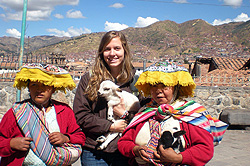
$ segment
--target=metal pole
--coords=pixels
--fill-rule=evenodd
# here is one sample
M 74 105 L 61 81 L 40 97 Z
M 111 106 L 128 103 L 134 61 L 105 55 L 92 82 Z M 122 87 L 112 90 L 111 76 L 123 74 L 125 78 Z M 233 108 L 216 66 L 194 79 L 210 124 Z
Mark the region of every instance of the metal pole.
M 143 72 L 146 68 L 146 59 L 143 59 Z
M 28 0 L 24 0 L 23 3 L 23 8 L 22 23 L 21 37 L 20 42 L 20 48 L 19 63 L 18 67 L 20 68 L 22 66 L 23 60 L 23 56 L 24 44 L 25 32 L 26 24 L 27 8 L 27 4 Z M 21 91 L 19 90 L 17 90 L 16 100 L 17 102 L 21 100 Z

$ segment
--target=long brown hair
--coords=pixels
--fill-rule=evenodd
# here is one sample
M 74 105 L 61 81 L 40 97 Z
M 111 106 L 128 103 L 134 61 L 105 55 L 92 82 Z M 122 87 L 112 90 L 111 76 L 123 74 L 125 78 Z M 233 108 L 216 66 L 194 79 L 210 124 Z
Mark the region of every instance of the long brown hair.
M 97 100 L 97 92 L 99 88 L 101 82 L 105 80 L 111 80 L 115 81 L 115 77 L 114 79 L 110 72 L 110 68 L 108 65 L 105 61 L 103 55 L 103 53 L 106 47 L 110 42 L 113 38 L 119 37 L 121 41 L 124 51 L 124 59 L 122 63 L 122 68 L 119 74 L 116 79 L 117 82 L 121 83 L 125 83 L 129 81 L 132 77 L 132 69 L 131 56 L 127 41 L 125 36 L 122 32 L 118 31 L 108 31 L 102 38 L 99 46 L 98 53 L 98 54 L 95 59 L 95 64 L 94 64 L 90 80 L 87 87 L 85 91 L 85 93 L 91 101 Z

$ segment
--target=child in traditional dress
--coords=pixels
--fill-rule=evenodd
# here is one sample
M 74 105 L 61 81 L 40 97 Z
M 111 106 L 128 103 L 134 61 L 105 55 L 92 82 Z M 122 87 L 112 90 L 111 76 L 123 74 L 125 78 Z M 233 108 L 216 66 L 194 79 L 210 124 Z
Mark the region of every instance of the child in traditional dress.
M 204 107 L 194 101 L 187 101 L 185 97 L 192 97 L 196 86 L 192 78 L 187 69 L 180 64 L 169 61 L 152 64 L 140 76 L 135 85 L 139 91 L 143 93 L 146 96 L 151 96 L 153 100 L 140 110 L 138 114 L 134 117 L 126 129 L 124 130 L 123 135 L 118 142 L 118 149 L 124 156 L 129 157 L 132 165 L 136 163 L 140 166 L 163 165 L 205 165 L 213 157 L 214 145 L 219 143 L 228 125 L 221 121 L 212 117 Z M 176 138 L 175 133 L 182 133 L 178 139 L 178 149 L 171 147 L 162 148 L 166 145 L 158 145 L 158 141 L 164 132 L 172 133 Z M 170 140 L 170 136 L 166 141 Z
M 14 103 L 12 107 L 6 113 L 2 119 L 0 125 L 0 152 L 1 160 L 0 165 L 69 165 L 75 162 L 80 157 L 83 146 L 85 142 L 85 135 L 77 124 L 73 111 L 68 105 L 51 99 L 52 94 L 57 90 L 61 90 L 66 92 L 66 89 L 71 90 L 76 86 L 68 72 L 63 69 L 52 65 L 32 64 L 28 64 L 21 67 L 15 78 L 14 86 L 21 90 L 24 87 L 28 87 L 30 94 L 30 98 L 23 101 Z

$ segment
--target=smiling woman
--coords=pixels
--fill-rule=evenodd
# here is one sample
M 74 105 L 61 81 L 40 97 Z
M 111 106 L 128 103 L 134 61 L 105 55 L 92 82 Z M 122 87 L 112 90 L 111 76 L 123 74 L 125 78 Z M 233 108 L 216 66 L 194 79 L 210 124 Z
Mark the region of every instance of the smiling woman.
M 126 121 L 122 118 L 114 123 L 107 118 L 107 113 L 108 109 L 106 100 L 98 96 L 98 90 L 102 81 L 107 80 L 111 80 L 118 85 L 120 89 L 131 92 L 130 85 L 133 81 L 133 77 L 135 72 L 131 62 L 131 57 L 127 41 L 123 33 L 118 31 L 109 31 L 102 38 L 99 46 L 98 55 L 96 56 L 95 63 L 90 73 L 86 73 L 81 79 L 77 88 L 73 108 L 78 123 L 86 135 L 86 142 L 81 160 L 83 166 L 103 164 L 104 165 L 112 165 L 117 166 L 128 165 L 128 161 L 127 158 L 121 155 L 117 148 L 117 142 L 120 136 L 111 141 L 105 149 L 96 151 L 98 145 L 97 138 L 110 132 L 119 132 L 124 130 L 124 126 L 127 126 Z M 125 105 L 122 98 L 120 104 L 113 107 L 113 113 L 119 117 L 125 117 L 126 114 Z M 137 111 L 137 110 L 133 110 L 129 112 L 132 117 Z
M 103 56 L 105 61 L 110 68 L 111 74 L 112 75 L 115 77 L 117 77 L 122 68 L 122 63 L 124 59 L 124 50 L 121 41 L 119 37 L 114 37 L 106 47 L 103 53 Z

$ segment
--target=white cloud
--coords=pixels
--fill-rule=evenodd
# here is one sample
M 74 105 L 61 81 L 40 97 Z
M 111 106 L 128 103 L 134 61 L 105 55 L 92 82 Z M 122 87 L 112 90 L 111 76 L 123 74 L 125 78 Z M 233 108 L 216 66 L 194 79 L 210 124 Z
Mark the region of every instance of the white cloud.
M 27 12 L 26 20 L 30 21 L 34 21 L 45 20 L 48 18 L 49 18 L 49 17 L 51 13 L 51 11 L 47 10 L 49 11 L 45 11 L 37 10 L 35 11 L 31 11 Z M 7 19 L 12 20 L 20 20 L 18 21 L 22 20 L 22 12 L 18 12 L 14 13 L 7 13 Z
M 20 12 L 16 13 L 6 13 L 5 18 L 7 20 L 22 20 L 22 13 Z
M 73 27 L 72 25 L 69 29 L 68 27 L 68 31 L 71 36 L 78 36 L 82 34 L 91 33 L 91 30 L 86 28 L 84 28 L 84 31 L 82 28 L 78 29 Z
M 69 33 L 61 30 L 55 29 L 57 28 L 53 28 L 51 29 L 47 29 L 48 32 L 51 32 L 51 34 L 49 35 L 61 37 L 63 36 L 70 37 Z
M 116 30 L 118 31 L 128 28 L 129 26 L 125 24 L 116 23 L 112 23 L 107 21 L 105 23 L 105 29 L 104 27 L 105 31 Z
M 241 14 L 236 17 L 237 18 L 232 19 L 228 18 L 224 20 L 219 19 L 215 19 L 212 24 L 213 25 L 220 25 L 232 22 L 245 22 L 249 20 L 250 20 L 250 18 L 247 14 L 243 13 L 241 13 Z
M 8 29 L 7 28 L 6 33 L 10 35 L 9 36 L 13 37 L 18 38 L 22 35 L 21 34 L 17 29 L 13 28 L 12 29 Z
M 187 3 L 187 0 L 173 0 L 173 2 L 178 3 Z
M 61 37 L 65 36 L 68 37 L 78 36 L 82 34 L 91 33 L 91 30 L 86 28 L 84 28 L 84 30 L 81 28 L 77 29 L 79 28 L 75 28 L 72 26 L 70 27 L 69 27 L 67 32 L 63 31 L 64 30 L 59 30 L 55 28 L 51 29 L 47 29 L 47 31 L 53 33 L 49 35 L 51 35 Z
M 50 15 L 56 6 L 61 5 L 77 5 L 79 2 L 79 0 L 55 0 L 51 1 L 47 0 L 33 0 L 28 2 L 27 20 L 30 21 L 44 20 L 49 19 Z M 6 19 L 13 20 L 21 20 L 22 18 L 23 5 L 23 1 L 19 0 L 0 0 L 1 8 L 5 11 Z
M 147 18 L 139 17 L 138 16 L 137 21 L 135 25 L 135 27 L 145 27 L 150 25 L 154 23 L 160 21 L 156 18 L 148 17 Z
M 247 14 L 243 13 L 242 13 L 239 15 L 234 19 L 232 20 L 235 22 L 243 22 L 241 21 L 245 22 L 249 20 L 250 20 L 250 18 Z
M 87 18 L 83 16 L 81 12 L 81 11 L 74 10 L 72 9 L 73 10 L 69 10 L 67 13 L 66 17 L 71 18 Z
M 59 14 L 54 14 L 54 18 L 55 17 L 59 19 L 63 19 L 65 17 L 63 15 Z
M 46 11 L 37 10 L 35 11 L 31 11 L 27 13 L 27 20 L 34 21 L 45 20 L 50 17 L 51 13 L 52 12 L 48 10 Z
M 224 4 L 227 5 L 235 7 L 240 7 L 242 3 L 242 0 L 224 0 Z
M 228 18 L 224 20 L 219 19 L 215 19 L 212 24 L 213 25 L 220 25 L 232 22 L 232 20 Z
M 116 8 L 123 8 L 124 6 L 124 5 L 120 3 L 116 3 L 114 4 L 109 6 L 109 7 Z

